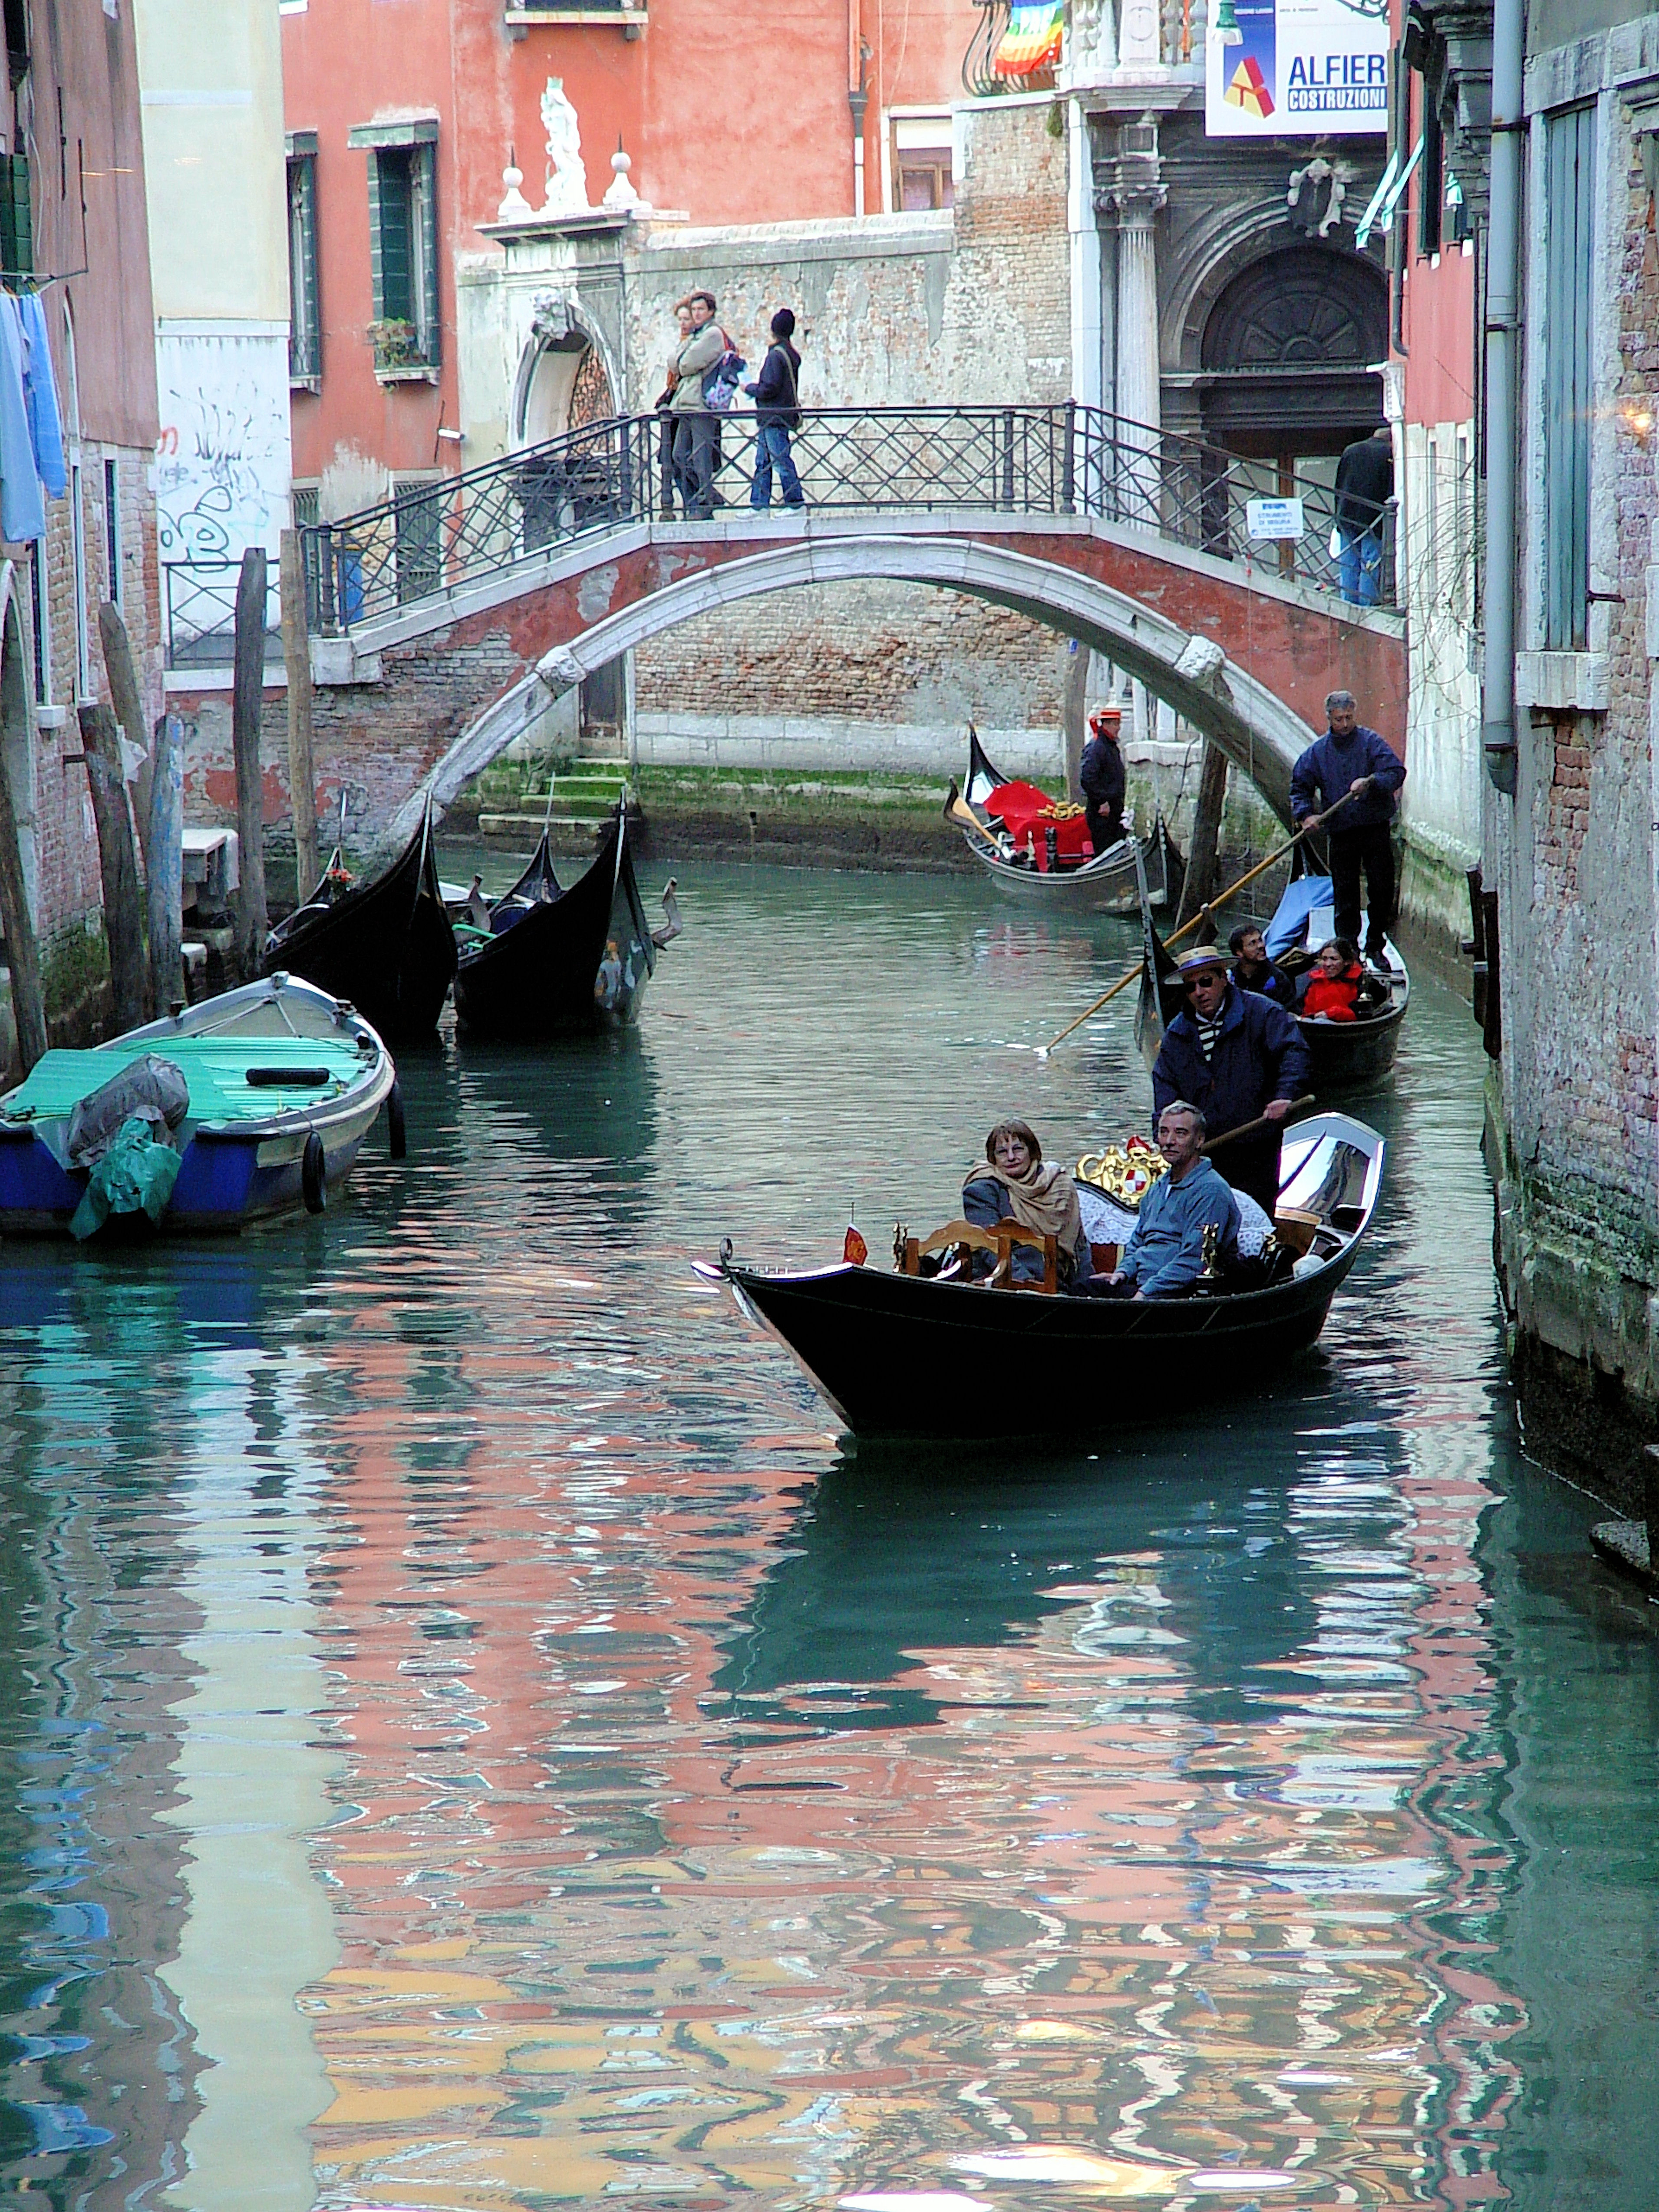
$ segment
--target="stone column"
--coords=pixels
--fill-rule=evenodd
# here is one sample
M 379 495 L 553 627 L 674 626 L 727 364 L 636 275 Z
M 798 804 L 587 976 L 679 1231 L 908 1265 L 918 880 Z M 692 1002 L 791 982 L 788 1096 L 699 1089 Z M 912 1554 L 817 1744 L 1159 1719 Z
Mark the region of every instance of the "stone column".
M 1127 422 L 1155 434 L 1161 421 L 1161 383 L 1155 221 L 1168 196 L 1162 183 L 1157 116 L 1148 114 L 1121 129 L 1115 173 L 1103 198 L 1117 219 L 1117 283 L 1115 329 L 1115 411 Z M 1148 452 L 1149 465 L 1126 469 L 1127 519 L 1154 520 L 1158 503 L 1157 438 L 1129 435 L 1132 442 Z

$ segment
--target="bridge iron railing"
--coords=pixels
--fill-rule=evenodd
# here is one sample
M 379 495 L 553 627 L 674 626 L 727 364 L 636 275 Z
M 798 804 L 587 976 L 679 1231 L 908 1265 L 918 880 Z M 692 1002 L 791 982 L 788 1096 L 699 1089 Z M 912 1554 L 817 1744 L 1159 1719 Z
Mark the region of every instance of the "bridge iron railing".
M 1177 544 L 1325 591 L 1340 588 L 1339 562 L 1331 552 L 1335 497 L 1328 484 L 1286 476 L 1278 462 L 1244 459 L 1205 441 L 1149 428 L 1075 402 L 1052 405 L 805 410 L 792 446 L 808 513 L 873 516 L 955 512 L 1044 517 L 1085 516 L 1143 527 Z M 441 480 L 410 487 L 383 505 L 302 531 L 310 623 L 318 634 L 340 635 L 617 527 L 675 518 L 676 497 L 663 416 L 653 414 L 601 421 Z M 747 510 L 755 447 L 753 416 L 720 416 L 716 514 Z M 1392 599 L 1392 506 L 1380 562 L 1383 600 Z

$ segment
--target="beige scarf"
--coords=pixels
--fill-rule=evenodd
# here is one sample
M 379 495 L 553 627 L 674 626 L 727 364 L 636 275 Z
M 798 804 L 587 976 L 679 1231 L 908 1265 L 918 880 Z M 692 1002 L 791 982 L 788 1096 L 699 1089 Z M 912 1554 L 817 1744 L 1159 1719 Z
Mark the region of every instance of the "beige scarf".
M 1072 1175 L 1057 1162 L 1043 1162 L 1018 1179 L 991 1161 L 981 1159 L 964 1174 L 963 1183 L 990 1180 L 1000 1184 L 1007 1194 L 1009 1212 L 1020 1225 L 1041 1235 L 1054 1235 L 1061 1249 L 1074 1253 L 1083 1249 L 1084 1233 L 1076 1188 Z

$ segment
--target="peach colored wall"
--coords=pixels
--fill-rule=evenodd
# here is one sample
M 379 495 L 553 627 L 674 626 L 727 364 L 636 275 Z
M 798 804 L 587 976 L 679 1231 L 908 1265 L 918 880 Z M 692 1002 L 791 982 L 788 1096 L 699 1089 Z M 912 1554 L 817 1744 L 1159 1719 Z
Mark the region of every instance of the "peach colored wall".
M 1474 259 L 1455 246 L 1443 254 L 1437 269 L 1427 258 L 1413 257 L 1407 282 L 1402 327 L 1409 354 L 1405 367 L 1405 411 L 1408 420 L 1431 424 L 1469 422 L 1474 417 L 1477 376 L 1474 348 Z
M 978 15 L 972 1 L 787 0 L 784 6 L 738 19 L 726 0 L 660 0 L 638 40 L 608 24 L 533 25 L 509 38 L 501 0 L 319 0 L 283 20 L 286 128 L 318 131 L 319 252 L 323 367 L 321 395 L 295 393 L 293 406 L 295 477 L 314 479 L 341 443 L 353 443 L 399 473 L 456 465 L 437 429 L 457 425 L 453 253 L 488 247 L 476 226 L 495 217 L 509 144 L 515 149 L 531 204 L 540 205 L 545 161 L 539 103 L 549 76 L 559 76 L 580 116 L 590 200 L 602 198 L 619 135 L 633 160 L 635 187 L 658 205 L 685 210 L 697 223 L 749 223 L 850 215 L 854 188 L 848 85 L 857 80 L 856 36 L 869 41 L 866 209 L 880 210 L 882 114 L 886 105 L 943 105 L 963 95 L 958 72 Z M 372 318 L 366 154 L 345 144 L 351 127 L 399 110 L 437 114 L 443 358 L 439 385 L 378 386 L 363 331 Z

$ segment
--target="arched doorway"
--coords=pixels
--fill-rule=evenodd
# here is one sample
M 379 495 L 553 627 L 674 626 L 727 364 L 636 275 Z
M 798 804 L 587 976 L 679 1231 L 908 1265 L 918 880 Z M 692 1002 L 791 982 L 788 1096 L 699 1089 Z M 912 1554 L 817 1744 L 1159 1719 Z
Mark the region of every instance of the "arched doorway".
M 1332 459 L 1354 438 L 1368 434 L 1382 420 L 1381 377 L 1374 371 L 1388 353 L 1388 294 L 1383 273 L 1364 257 L 1308 242 L 1276 251 L 1248 264 L 1221 291 L 1206 319 L 1201 343 L 1201 415 L 1205 436 L 1241 455 L 1278 459 L 1284 473 L 1328 474 L 1302 465 L 1321 456 Z
M 563 335 L 545 339 L 536 356 L 526 386 L 521 442 L 532 446 L 615 416 L 616 410 L 609 374 L 599 349 L 586 332 L 574 326 Z

